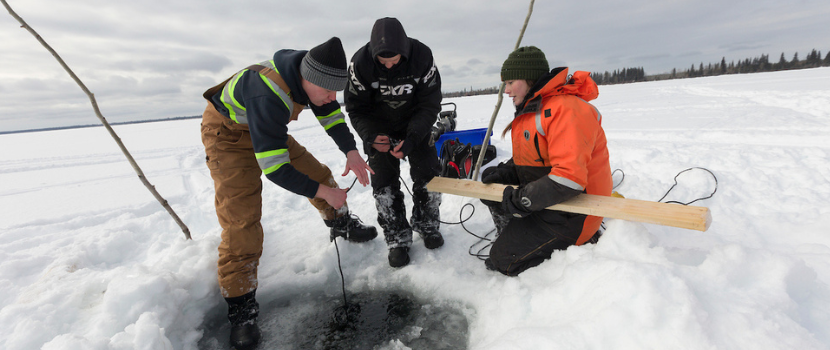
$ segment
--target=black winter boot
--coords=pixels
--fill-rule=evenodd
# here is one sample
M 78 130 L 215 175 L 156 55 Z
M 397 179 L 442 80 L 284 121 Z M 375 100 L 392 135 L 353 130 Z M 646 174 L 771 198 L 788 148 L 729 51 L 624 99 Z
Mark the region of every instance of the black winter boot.
M 330 227 L 330 238 L 332 241 L 337 237 L 342 237 L 351 242 L 365 242 L 374 239 L 377 235 L 377 231 L 375 227 L 362 224 L 362 222 L 355 214 L 347 214 L 333 220 L 324 220 L 326 225 Z
M 427 249 L 435 249 L 440 247 L 444 244 L 444 240 L 441 233 L 438 231 L 426 234 L 422 234 L 422 239 L 423 237 L 424 244 Z
M 390 266 L 396 268 L 406 266 L 410 261 L 408 254 L 409 247 L 397 247 L 389 250 L 388 258 Z
M 484 263 L 487 270 L 496 271 L 497 269 L 490 258 L 489 257 L 484 260 Z
M 225 299 L 228 304 L 228 317 L 231 324 L 230 339 L 230 344 L 234 350 L 248 350 L 255 349 L 261 339 L 261 334 L 256 321 L 258 314 L 259 306 L 255 299 L 255 290 L 243 296 Z
M 440 215 L 439 208 L 442 198 L 440 193 L 426 191 L 426 181 L 414 181 L 413 188 L 413 201 L 414 205 L 412 210 L 411 225 L 412 229 L 420 234 L 424 242 L 425 247 L 429 249 L 434 249 L 440 247 L 445 243 L 439 230 L 440 222 Z

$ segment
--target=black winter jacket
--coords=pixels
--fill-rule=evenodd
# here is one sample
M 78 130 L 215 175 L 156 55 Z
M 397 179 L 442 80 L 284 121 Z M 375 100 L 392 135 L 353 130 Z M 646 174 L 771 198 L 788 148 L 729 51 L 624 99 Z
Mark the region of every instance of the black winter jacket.
M 406 156 L 413 148 L 428 141 L 431 128 L 436 121 L 441 108 L 441 80 L 429 47 L 414 38 L 408 38 L 397 20 L 391 19 L 386 22 L 381 21 L 373 30 L 371 41 L 357 51 L 352 58 L 349 68 L 350 82 L 344 93 L 345 104 L 351 124 L 363 141 L 366 154 L 373 154 L 371 144 L 379 134 L 385 134 L 395 139 L 404 140 L 403 152 Z M 401 61 L 390 69 L 379 63 L 376 58 L 377 54 L 386 51 L 402 54 Z

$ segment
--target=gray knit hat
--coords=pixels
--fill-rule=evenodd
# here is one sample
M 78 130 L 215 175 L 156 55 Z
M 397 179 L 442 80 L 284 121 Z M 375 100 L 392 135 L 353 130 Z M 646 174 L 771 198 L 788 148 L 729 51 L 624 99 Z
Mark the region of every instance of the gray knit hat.
M 508 57 L 504 62 L 501 71 L 501 81 L 514 80 L 528 80 L 535 81 L 550 71 L 548 62 L 543 52 L 535 46 L 521 47 L 510 53 Z
M 313 84 L 326 89 L 334 91 L 341 91 L 345 89 L 348 81 L 348 77 L 345 53 L 340 38 L 333 37 L 327 41 L 313 48 L 308 52 L 302 60 L 300 67 L 300 72 L 303 78 Z

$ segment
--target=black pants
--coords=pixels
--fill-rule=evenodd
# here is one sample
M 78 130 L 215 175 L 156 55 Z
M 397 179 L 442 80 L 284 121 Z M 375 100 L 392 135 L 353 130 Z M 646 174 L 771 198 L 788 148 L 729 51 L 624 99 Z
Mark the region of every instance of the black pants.
M 425 143 L 414 148 L 406 158 L 410 164 L 410 173 L 413 183 L 413 205 L 411 225 L 407 220 L 403 194 L 400 188 L 400 160 L 389 153 L 375 152 L 369 159 L 369 164 L 376 174 L 371 176 L 372 187 L 378 213 L 378 222 L 383 229 L 386 241 L 390 248 L 401 247 L 407 247 L 411 245 L 413 229 L 423 236 L 438 231 L 440 215 L 439 208 L 441 201 L 440 193 L 426 191 L 426 184 L 440 172 L 440 166 L 435 147 Z
M 508 215 L 498 206 L 489 206 L 490 210 L 497 228 L 498 236 L 491 246 L 489 257 L 493 267 L 507 276 L 515 276 L 524 271 L 540 264 L 545 260 L 550 258 L 554 250 L 561 250 L 575 244 L 577 238 L 567 234 L 570 220 L 558 212 L 546 210 L 535 212 L 524 218 L 516 218 Z M 562 225 L 554 224 L 561 221 Z

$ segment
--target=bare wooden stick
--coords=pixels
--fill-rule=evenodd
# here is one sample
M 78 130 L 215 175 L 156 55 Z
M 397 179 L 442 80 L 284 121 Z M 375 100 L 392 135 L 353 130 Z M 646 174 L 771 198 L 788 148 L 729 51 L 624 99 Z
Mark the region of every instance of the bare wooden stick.
M 117 135 L 103 116 L 100 111 L 94 96 L 54 50 L 43 40 L 39 34 L 34 30 L 20 17 L 14 12 L 5 0 L 0 0 L 12 16 L 21 24 L 21 28 L 24 28 L 32 34 L 56 59 L 59 63 L 88 96 L 93 107 L 95 113 L 104 126 L 116 142 L 124 154 L 142 182 L 173 218 L 184 232 L 186 239 L 190 240 L 191 236 L 188 228 L 175 213 L 168 203 L 155 189 L 146 178 L 143 172 Z
M 490 120 L 489 125 L 482 144 L 484 150 L 489 143 L 490 137 L 492 132 L 497 115 L 503 100 L 503 96 L 505 88 L 505 83 L 501 82 L 498 94 L 498 100 Z M 514 50 L 518 49 L 521 42 L 531 16 L 535 0 L 531 0 L 530 3 L 527 15 L 514 48 Z M 477 180 L 480 172 L 480 168 L 482 167 L 486 152 L 480 152 L 474 168 L 474 174 L 472 179 Z
M 551 206 L 546 209 L 610 218 L 669 226 L 702 231 L 706 231 L 709 227 L 712 220 L 710 211 L 705 207 L 692 206 L 604 196 L 581 194 L 576 197 L 565 202 Z M 428 191 L 439 192 L 500 202 L 506 185 L 498 184 L 486 184 L 476 181 L 436 177 L 427 184 Z

